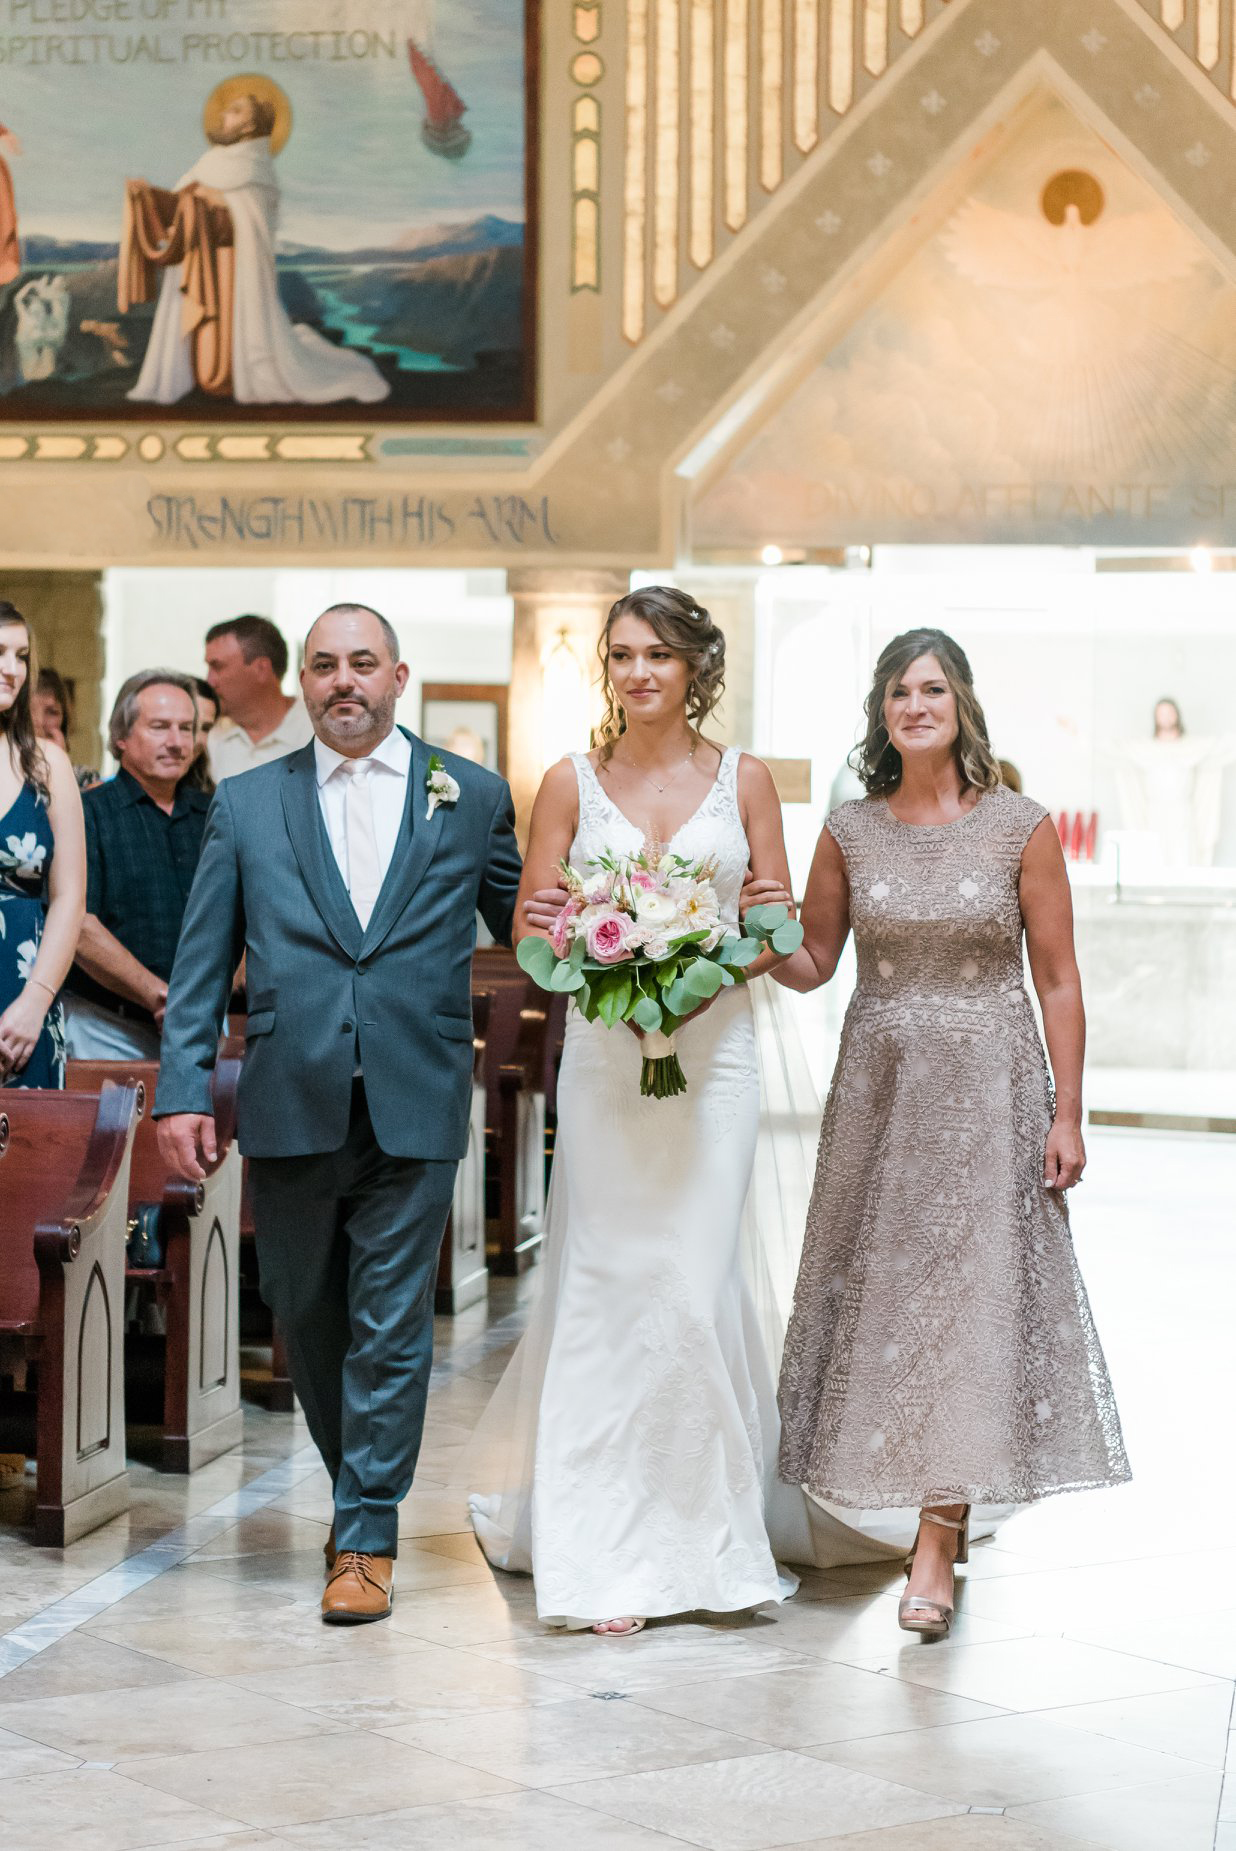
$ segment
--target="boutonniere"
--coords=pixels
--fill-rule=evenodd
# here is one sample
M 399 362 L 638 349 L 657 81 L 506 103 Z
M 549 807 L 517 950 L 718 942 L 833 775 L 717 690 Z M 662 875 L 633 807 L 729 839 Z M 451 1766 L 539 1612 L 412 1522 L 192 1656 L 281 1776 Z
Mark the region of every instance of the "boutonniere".
M 429 770 L 425 786 L 428 797 L 426 820 L 431 820 L 439 804 L 455 805 L 460 796 L 460 787 L 456 780 L 446 771 L 442 759 L 434 753 L 429 760 Z

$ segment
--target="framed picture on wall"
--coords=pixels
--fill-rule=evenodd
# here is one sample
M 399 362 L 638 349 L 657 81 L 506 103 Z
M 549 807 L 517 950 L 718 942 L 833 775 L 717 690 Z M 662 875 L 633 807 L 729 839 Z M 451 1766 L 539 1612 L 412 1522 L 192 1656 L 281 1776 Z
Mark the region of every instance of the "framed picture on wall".
M 0 420 L 168 418 L 183 421 L 524 420 L 535 417 L 537 0 L 410 0 L 398 6 L 335 5 L 320 18 L 287 0 L 156 0 L 97 8 L 74 3 L 97 31 L 0 40 Z M 68 19 L 72 10 L 60 4 L 37 15 Z
M 502 684 L 444 684 L 426 683 L 422 685 L 421 735 L 430 746 L 455 753 L 506 776 L 507 759 L 507 720 L 509 688 Z

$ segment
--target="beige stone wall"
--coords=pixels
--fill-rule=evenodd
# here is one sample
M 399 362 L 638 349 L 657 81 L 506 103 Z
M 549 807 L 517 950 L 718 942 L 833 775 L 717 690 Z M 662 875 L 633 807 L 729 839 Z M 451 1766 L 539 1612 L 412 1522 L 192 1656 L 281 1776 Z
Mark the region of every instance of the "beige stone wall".
M 75 713 L 69 744 L 74 763 L 97 768 L 107 764 L 101 740 L 101 687 L 105 665 L 102 623 L 103 605 L 100 573 L 73 571 L 22 571 L 0 570 L 0 595 L 15 604 L 32 625 L 41 664 L 55 668 L 73 687 Z
M 757 29 L 770 9 L 750 7 L 741 145 L 731 146 L 723 70 L 725 8 L 544 0 L 541 57 L 539 417 L 532 427 L 388 428 L 356 421 L 341 428 L 245 424 L 243 455 L 226 427 L 143 423 L 95 428 L 0 426 L 0 566 L 96 568 L 106 565 L 458 564 L 605 571 L 670 564 L 687 550 L 692 486 L 710 455 L 757 426 L 823 341 L 838 339 L 928 208 L 938 213 L 1025 97 L 1052 90 L 1117 149 L 1223 263 L 1236 271 L 1236 112 L 1229 94 L 1230 54 L 1203 69 L 1194 33 L 1165 31 L 1158 8 L 1131 0 L 1093 0 L 1081 14 L 1071 0 L 927 0 L 921 9 L 783 0 L 780 40 Z M 599 106 L 598 288 L 579 288 L 572 269 L 573 123 L 590 98 Z M 846 71 L 824 37 L 815 78 L 803 73 L 796 21 L 840 14 L 861 22 Z M 678 19 L 679 84 L 667 90 L 670 62 L 627 42 L 627 22 L 645 12 L 654 35 Z M 711 66 L 692 36 L 711 20 Z M 1236 536 L 1236 495 L 1230 509 L 1214 539 Z M 1232 0 L 1221 0 L 1222 44 L 1231 41 Z M 441 439 L 468 439 L 467 455 L 443 456 Z M 764 58 L 775 55 L 777 83 L 767 84 Z M 629 138 L 643 108 L 645 142 Z

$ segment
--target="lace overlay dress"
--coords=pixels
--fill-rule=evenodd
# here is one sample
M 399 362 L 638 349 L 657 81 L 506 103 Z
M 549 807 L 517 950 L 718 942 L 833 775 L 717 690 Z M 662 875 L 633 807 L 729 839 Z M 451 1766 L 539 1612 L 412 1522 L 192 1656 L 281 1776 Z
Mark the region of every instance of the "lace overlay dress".
M 776 1447 L 775 1392 L 740 1265 L 740 1227 L 759 1125 L 760 1099 L 751 998 L 741 989 L 727 993 L 676 1037 L 689 1090 L 674 1100 L 642 1099 L 639 1089 L 642 1054 L 635 1036 L 570 1015 L 559 1084 L 559 1121 L 539 1303 L 483 1423 L 497 1437 L 489 1494 L 470 1499 L 474 1527 L 491 1562 L 534 1574 L 538 1614 L 547 1622 L 578 1626 L 620 1615 L 664 1616 L 692 1610 L 735 1611 L 785 1597 L 797 1583 L 778 1574 L 764 1518 L 765 1461 L 773 1469 Z M 715 884 L 725 917 L 735 921 L 749 850 L 737 803 L 738 750 L 729 750 L 702 806 L 668 845 L 683 856 L 717 861 Z M 613 806 L 586 757 L 576 756 L 580 822 L 569 860 L 582 871 L 603 851 L 639 852 L 643 835 Z
M 827 820 L 846 862 L 859 970 L 823 1122 L 817 1171 L 780 1383 L 782 1477 L 846 1508 L 885 1508 L 960 1501 L 1000 1505 L 1123 1481 L 1130 1476 L 1108 1374 L 1073 1250 L 1065 1199 L 1042 1185 L 1043 1152 L 1054 1109 L 1045 1058 L 1024 980 L 1019 881 L 1022 850 L 1047 811 L 1002 786 L 953 824 L 921 827 L 900 823 L 879 798 L 843 804 Z

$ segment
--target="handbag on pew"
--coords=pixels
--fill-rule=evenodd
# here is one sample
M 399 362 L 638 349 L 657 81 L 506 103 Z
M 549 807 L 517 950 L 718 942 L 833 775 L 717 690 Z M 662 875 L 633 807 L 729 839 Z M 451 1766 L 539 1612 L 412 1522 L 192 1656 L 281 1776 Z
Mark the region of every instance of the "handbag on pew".
M 163 1268 L 165 1257 L 165 1247 L 161 1224 L 161 1207 L 157 1204 L 138 1204 L 128 1223 L 126 1246 L 126 1265 L 133 1270 L 157 1270 Z

